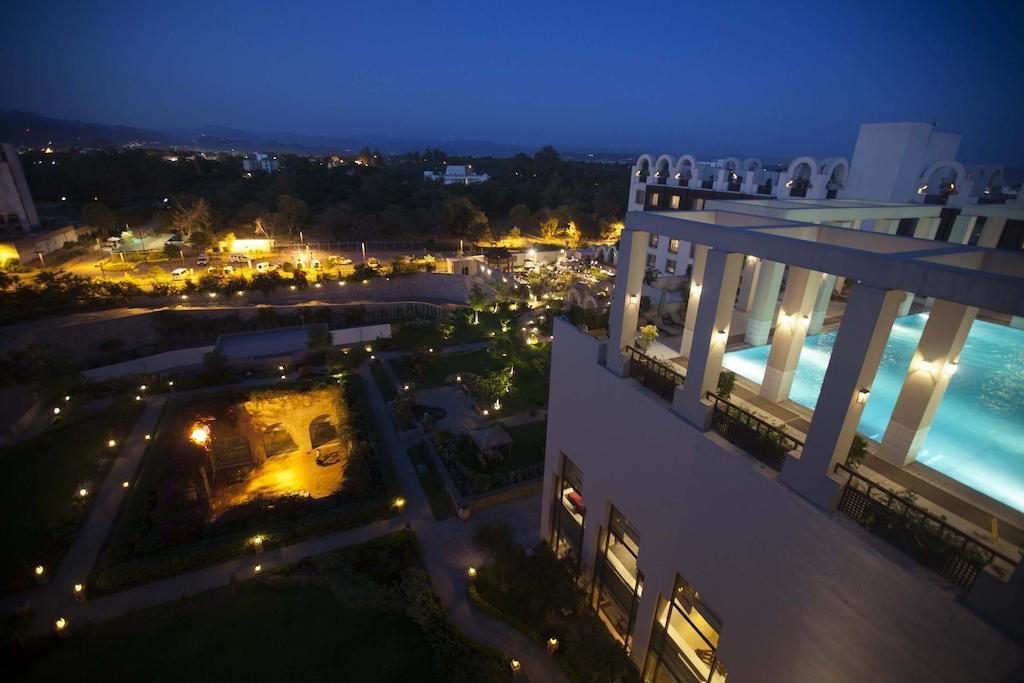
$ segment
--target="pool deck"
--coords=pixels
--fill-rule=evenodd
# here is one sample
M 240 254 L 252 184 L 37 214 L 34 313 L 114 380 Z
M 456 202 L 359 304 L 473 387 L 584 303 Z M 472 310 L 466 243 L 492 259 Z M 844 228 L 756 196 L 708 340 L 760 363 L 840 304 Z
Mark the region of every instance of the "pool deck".
M 905 468 L 896 467 L 872 454 L 879 447 L 877 442 L 861 435 L 868 443 L 869 451 L 858 472 L 879 484 L 890 488 L 911 490 L 948 517 L 951 524 L 1012 557 L 1016 557 L 1018 548 L 1024 547 L 1024 514 L 920 463 L 914 463 Z M 737 375 L 731 400 L 752 407 L 754 413 L 775 423 L 784 423 L 787 431 L 803 441 L 806 437 L 814 411 L 790 400 L 775 403 L 758 395 L 759 385 Z M 728 352 L 747 347 L 740 334 L 729 339 Z M 682 368 L 684 375 L 688 364 L 685 356 L 675 356 L 661 359 Z M 989 531 L 993 517 L 999 520 L 999 542 L 993 543 Z

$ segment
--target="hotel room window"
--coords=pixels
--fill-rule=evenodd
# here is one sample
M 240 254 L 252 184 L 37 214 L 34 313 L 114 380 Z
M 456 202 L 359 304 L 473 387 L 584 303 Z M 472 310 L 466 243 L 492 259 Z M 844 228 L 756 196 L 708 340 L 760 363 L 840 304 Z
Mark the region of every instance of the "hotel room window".
M 717 651 L 722 623 L 689 583 L 677 576 L 671 602 L 660 599 L 652 631 L 650 645 L 644 666 L 643 681 L 647 683 L 687 683 L 694 681 L 724 683 L 728 674 L 726 667 L 718 660 Z
M 666 259 L 665 266 L 665 270 L 666 274 L 670 275 L 674 275 L 676 272 L 677 264 L 676 260 L 672 259 Z
M 616 508 L 612 507 L 608 530 L 596 562 L 595 581 L 592 602 L 602 620 L 616 639 L 623 643 L 628 651 L 632 644 L 632 635 L 637 609 L 643 589 L 643 576 L 637 565 L 639 534 L 631 524 Z
M 658 208 L 660 199 L 660 195 L 657 191 L 650 194 L 650 206 L 653 208 Z
M 656 254 L 648 253 L 646 261 L 646 266 L 648 269 L 655 268 L 656 264 L 656 260 L 657 258 Z
M 649 236 L 649 248 L 657 248 L 659 243 L 659 235 L 652 233 Z
M 553 502 L 552 528 L 552 546 L 559 557 L 570 557 L 576 560 L 576 570 L 578 574 L 582 547 L 586 510 L 582 493 L 583 475 L 577 466 L 566 456 L 562 453 L 562 468 L 556 489 L 556 498 Z
M 670 205 L 672 209 L 679 209 L 680 207 L 681 197 L 678 195 L 672 195 L 670 201 Z
M 670 239 L 668 247 L 669 252 L 675 254 L 679 254 L 680 241 L 677 239 Z

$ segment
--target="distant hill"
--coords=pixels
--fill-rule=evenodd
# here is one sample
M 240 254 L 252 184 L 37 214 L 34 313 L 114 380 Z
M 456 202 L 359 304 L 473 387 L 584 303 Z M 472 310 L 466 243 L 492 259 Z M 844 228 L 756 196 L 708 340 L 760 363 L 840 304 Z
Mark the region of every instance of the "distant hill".
M 216 125 L 210 125 L 195 129 L 174 128 L 158 130 L 52 118 L 30 112 L 4 111 L 0 113 L 0 140 L 28 146 L 42 146 L 46 145 L 92 147 L 119 146 L 135 143 L 158 148 L 185 147 L 205 151 L 275 152 L 305 154 L 350 153 L 364 146 L 378 149 L 387 154 L 398 154 L 435 146 L 453 155 L 506 157 L 522 152 L 531 154 L 537 150 L 531 147 L 503 144 L 480 140 L 427 140 L 376 134 L 359 134 L 347 136 L 328 136 L 287 132 L 262 133 Z

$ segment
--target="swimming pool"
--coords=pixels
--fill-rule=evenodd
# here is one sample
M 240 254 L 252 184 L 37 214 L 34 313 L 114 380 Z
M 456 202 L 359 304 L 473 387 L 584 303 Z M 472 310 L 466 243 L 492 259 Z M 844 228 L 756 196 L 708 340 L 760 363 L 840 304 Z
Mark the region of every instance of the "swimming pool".
M 977 320 L 973 324 L 960 358 L 958 371 L 952 378 L 918 458 L 919 462 L 1024 513 L 1024 331 Z M 858 429 L 864 435 L 879 441 L 884 433 L 905 375 L 929 314 L 923 313 L 896 319 Z M 835 331 L 806 338 L 790 396 L 793 401 L 811 408 L 815 406 L 836 336 Z M 724 360 L 725 367 L 754 382 L 761 382 L 771 346 L 763 346 L 727 353 Z

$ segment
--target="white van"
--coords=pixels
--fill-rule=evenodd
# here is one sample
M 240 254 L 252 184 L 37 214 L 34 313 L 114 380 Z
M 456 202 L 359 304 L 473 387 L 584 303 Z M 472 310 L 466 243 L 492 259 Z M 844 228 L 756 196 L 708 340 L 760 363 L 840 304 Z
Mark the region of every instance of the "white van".
M 183 267 L 175 269 L 171 272 L 171 279 L 174 281 L 179 281 L 186 280 L 194 274 L 194 269 L 187 267 Z
M 273 268 L 272 264 L 264 261 L 265 262 L 259 262 L 255 264 L 255 268 L 258 273 L 265 273 L 270 272 Z

